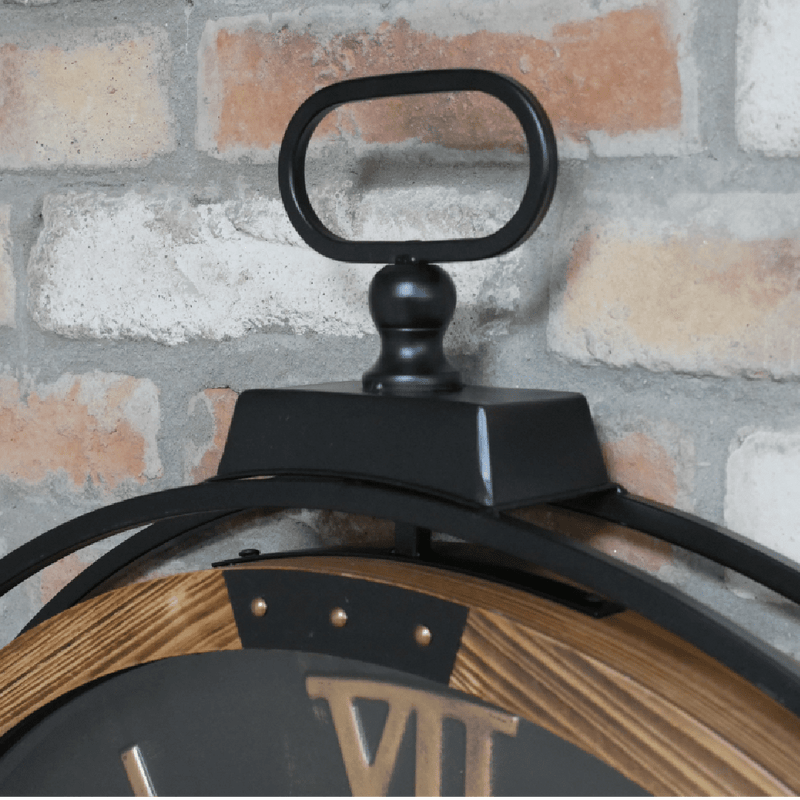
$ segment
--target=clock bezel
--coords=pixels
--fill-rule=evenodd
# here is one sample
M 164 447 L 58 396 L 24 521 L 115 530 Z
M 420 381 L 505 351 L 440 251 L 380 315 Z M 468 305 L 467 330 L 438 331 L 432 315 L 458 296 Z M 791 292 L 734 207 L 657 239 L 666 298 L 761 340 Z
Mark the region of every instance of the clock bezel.
M 466 619 L 446 685 L 541 726 L 593 754 L 654 794 L 744 794 L 800 791 L 800 776 L 794 751 L 798 718 L 762 691 L 692 645 L 631 611 L 621 611 L 599 619 L 515 588 L 445 569 L 386 560 L 350 557 L 300 556 L 251 565 L 177 575 L 122 587 L 78 605 L 26 632 L 0 653 L 1 731 L 7 731 L 51 700 L 90 681 L 143 663 L 190 653 L 241 649 L 242 643 L 225 577 L 247 574 L 261 579 L 265 588 L 276 575 L 341 576 L 368 584 L 387 586 L 465 607 Z M 374 611 L 391 624 L 392 608 L 374 604 Z

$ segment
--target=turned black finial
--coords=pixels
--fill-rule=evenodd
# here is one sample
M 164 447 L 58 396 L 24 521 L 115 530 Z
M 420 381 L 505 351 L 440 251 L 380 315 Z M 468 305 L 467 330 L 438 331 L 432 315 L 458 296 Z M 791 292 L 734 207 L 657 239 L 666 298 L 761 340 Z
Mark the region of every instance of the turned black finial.
M 462 387 L 460 375 L 446 359 L 443 348 L 443 338 L 456 306 L 456 288 L 450 276 L 438 265 L 399 258 L 396 263 L 384 267 L 373 277 L 369 292 L 369 308 L 381 337 L 381 353 L 375 365 L 363 375 L 364 391 L 375 393 L 454 391 Z

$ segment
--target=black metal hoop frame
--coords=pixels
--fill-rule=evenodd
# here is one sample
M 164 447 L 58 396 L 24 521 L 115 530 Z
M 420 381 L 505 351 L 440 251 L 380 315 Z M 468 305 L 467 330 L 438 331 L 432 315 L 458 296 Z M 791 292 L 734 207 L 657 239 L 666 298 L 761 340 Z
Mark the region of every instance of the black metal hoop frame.
M 402 73 L 343 81 L 318 91 L 302 104 L 289 123 L 280 149 L 278 165 L 279 185 L 283 202 L 291 221 L 304 241 L 319 253 L 337 261 L 364 263 L 395 263 L 402 261 L 437 263 L 481 260 L 505 253 L 523 242 L 538 226 L 547 212 L 555 189 L 557 172 L 557 155 L 555 135 L 546 113 L 530 91 L 515 80 L 489 71 L 470 69 L 444 70 Z M 308 195 L 305 176 L 306 155 L 313 132 L 326 115 L 341 105 L 381 98 L 457 91 L 477 91 L 493 96 L 507 105 L 521 124 L 527 142 L 529 158 L 528 183 L 518 210 L 502 228 L 489 236 L 471 239 L 418 241 L 348 241 L 334 234 L 324 226 L 313 208 Z
M 245 510 L 292 508 L 326 509 L 386 518 L 417 528 L 452 534 L 466 542 L 486 546 L 552 571 L 650 619 L 722 662 L 800 717 L 800 681 L 796 664 L 715 612 L 652 577 L 582 543 L 491 509 L 472 507 L 428 495 L 361 481 L 276 476 L 266 480 L 213 481 L 122 501 L 64 523 L 0 559 L 0 596 L 48 564 L 82 547 L 128 529 L 156 522 L 96 562 L 43 608 L 31 624 L 38 623 L 80 600 L 100 583 L 137 558 L 184 533 Z M 800 603 L 800 580 L 787 559 L 690 515 L 678 513 L 616 490 L 562 504 L 607 518 L 618 517 L 623 524 L 633 511 L 647 533 L 712 557 Z M 700 547 L 692 544 L 699 533 Z

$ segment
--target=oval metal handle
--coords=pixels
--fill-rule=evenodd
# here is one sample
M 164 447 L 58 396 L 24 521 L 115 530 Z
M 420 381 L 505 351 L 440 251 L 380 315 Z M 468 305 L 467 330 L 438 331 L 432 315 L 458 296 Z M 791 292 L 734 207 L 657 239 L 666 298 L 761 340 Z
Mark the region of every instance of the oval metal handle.
M 546 214 L 555 188 L 557 172 L 557 153 L 554 132 L 545 111 L 530 91 L 512 78 L 489 71 L 474 69 L 449 69 L 393 74 L 343 81 L 322 89 L 307 99 L 294 114 L 283 137 L 278 164 L 280 193 L 289 218 L 303 240 L 322 255 L 342 262 L 375 263 L 423 262 L 434 263 L 479 260 L 499 255 L 517 246 L 536 229 Z M 306 187 L 305 162 L 308 145 L 315 129 L 326 115 L 342 104 L 379 98 L 454 91 L 478 91 L 493 96 L 508 106 L 521 124 L 527 143 L 529 158 L 528 182 L 518 210 L 501 229 L 485 237 L 462 239 L 419 241 L 354 241 L 341 238 L 326 228 L 312 207 Z

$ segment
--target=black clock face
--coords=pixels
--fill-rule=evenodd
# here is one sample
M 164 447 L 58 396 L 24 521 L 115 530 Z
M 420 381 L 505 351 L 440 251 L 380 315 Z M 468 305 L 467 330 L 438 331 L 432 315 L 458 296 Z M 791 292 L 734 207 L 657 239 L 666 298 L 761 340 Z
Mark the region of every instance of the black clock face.
M 291 651 L 246 650 L 174 657 L 139 667 L 94 684 L 62 703 L 19 739 L 0 760 L 0 791 L 6 795 L 412 795 L 416 794 L 585 795 L 642 795 L 644 791 L 607 765 L 542 728 L 427 679 L 350 659 Z

